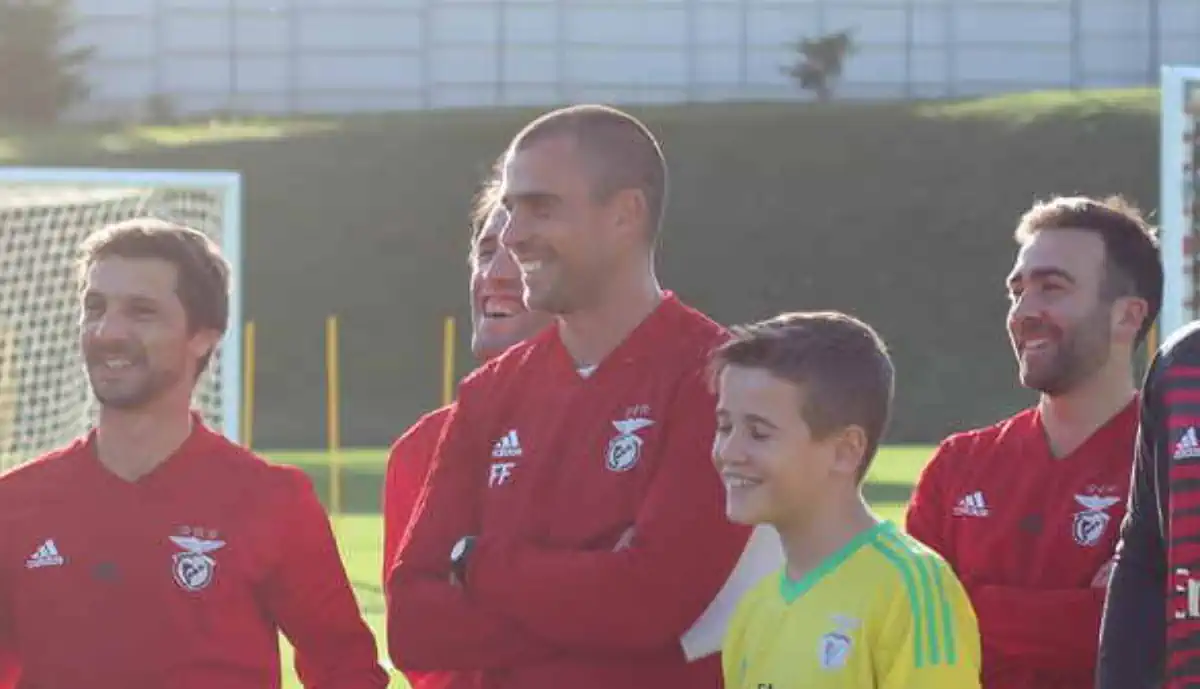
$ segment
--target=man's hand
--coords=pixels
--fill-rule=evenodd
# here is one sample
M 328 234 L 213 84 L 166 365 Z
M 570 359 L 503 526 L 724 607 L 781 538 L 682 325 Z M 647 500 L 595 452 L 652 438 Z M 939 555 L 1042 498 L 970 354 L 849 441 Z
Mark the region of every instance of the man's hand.
M 1115 564 L 1115 557 L 1105 562 L 1097 572 L 1091 583 L 1092 588 L 1107 589 L 1110 577 Z
M 622 533 L 622 534 L 613 548 L 613 552 L 619 552 L 626 549 L 631 546 L 635 531 L 635 527 L 631 526 Z

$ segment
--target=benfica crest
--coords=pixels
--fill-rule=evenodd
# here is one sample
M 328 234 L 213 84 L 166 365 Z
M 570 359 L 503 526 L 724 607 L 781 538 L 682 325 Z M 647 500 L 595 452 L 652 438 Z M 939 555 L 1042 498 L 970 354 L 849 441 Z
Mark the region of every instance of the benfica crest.
M 852 646 L 852 639 L 847 635 L 840 632 L 830 632 L 820 638 L 820 662 L 823 669 L 832 669 L 844 667 Z
M 1073 538 L 1078 545 L 1089 547 L 1095 546 L 1102 538 L 1111 519 L 1106 510 L 1120 501 L 1120 497 L 1087 495 L 1075 495 L 1075 501 L 1085 509 L 1076 513 L 1072 525 L 1072 532 Z
M 190 592 L 196 592 L 202 590 L 210 585 L 215 574 L 216 560 L 209 554 L 224 546 L 226 542 L 218 540 L 207 540 L 192 536 L 171 536 L 170 540 L 185 552 L 176 553 L 173 557 L 173 573 L 176 583 L 183 589 Z
M 836 629 L 820 637 L 818 650 L 821 667 L 826 670 L 838 669 L 845 666 L 853 646 L 853 640 L 849 634 L 860 625 L 859 621 L 842 615 L 833 615 L 833 619 L 836 625 Z
M 654 421 L 644 418 L 632 418 L 612 422 L 618 433 L 608 444 L 606 455 L 606 465 L 609 470 L 616 472 L 624 472 L 634 467 L 638 461 L 644 441 L 636 435 L 637 431 L 653 425 Z

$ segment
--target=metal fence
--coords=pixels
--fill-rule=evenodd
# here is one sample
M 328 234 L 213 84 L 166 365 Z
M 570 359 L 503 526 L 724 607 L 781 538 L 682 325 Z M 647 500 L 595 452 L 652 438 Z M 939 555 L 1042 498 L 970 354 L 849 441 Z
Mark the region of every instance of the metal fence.
M 277 113 L 362 111 L 493 105 L 538 105 L 587 100 L 629 103 L 806 97 L 782 71 L 795 57 L 795 40 L 853 29 L 858 49 L 849 59 L 838 95 L 845 98 L 910 98 L 966 96 L 1027 89 L 1120 86 L 1154 83 L 1160 63 L 1200 63 L 1200 0 L 78 0 L 78 42 L 99 48 L 90 71 L 93 95 L 81 116 L 127 115 L 142 110 L 156 93 L 179 113 L 222 111 Z

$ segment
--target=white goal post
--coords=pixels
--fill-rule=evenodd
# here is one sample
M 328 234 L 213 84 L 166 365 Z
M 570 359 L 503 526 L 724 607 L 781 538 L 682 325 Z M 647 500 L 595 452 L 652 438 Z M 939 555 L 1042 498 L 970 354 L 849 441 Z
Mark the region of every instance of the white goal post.
M 205 232 L 220 246 L 231 267 L 229 329 L 207 371 L 198 383 L 194 403 L 208 421 L 236 441 L 241 437 L 242 311 L 242 181 L 239 172 L 221 171 L 29 167 L 0 167 L 0 472 L 69 442 L 92 426 L 95 407 L 78 347 L 78 286 L 76 268 L 79 245 L 87 236 L 109 224 L 140 215 L 150 215 L 185 224 Z
M 1164 288 L 1162 309 L 1158 326 L 1159 342 L 1187 323 L 1197 318 L 1200 305 L 1200 263 L 1196 260 L 1200 252 L 1200 218 L 1197 213 L 1200 209 L 1200 180 L 1196 166 L 1200 151 L 1200 66 L 1163 66 L 1160 75 L 1160 216 L 1159 220 L 1161 248 L 1164 267 Z

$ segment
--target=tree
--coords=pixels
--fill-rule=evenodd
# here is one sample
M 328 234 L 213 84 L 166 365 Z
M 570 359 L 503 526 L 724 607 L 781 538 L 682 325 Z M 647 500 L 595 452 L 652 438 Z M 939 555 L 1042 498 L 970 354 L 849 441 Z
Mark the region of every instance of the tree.
M 0 0 L 0 119 L 24 124 L 56 122 L 69 107 L 86 100 L 90 92 L 81 70 L 94 53 L 94 47 L 68 48 L 65 43 L 74 29 L 71 0 Z
M 833 98 L 834 85 L 841 76 L 846 58 L 854 51 L 852 30 L 845 30 L 814 39 L 805 37 L 795 44 L 794 48 L 798 56 L 798 62 L 784 71 L 802 88 L 814 93 L 818 101 L 827 102 Z

